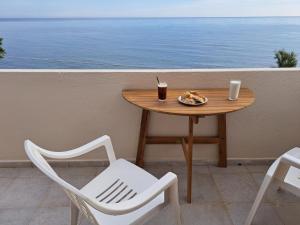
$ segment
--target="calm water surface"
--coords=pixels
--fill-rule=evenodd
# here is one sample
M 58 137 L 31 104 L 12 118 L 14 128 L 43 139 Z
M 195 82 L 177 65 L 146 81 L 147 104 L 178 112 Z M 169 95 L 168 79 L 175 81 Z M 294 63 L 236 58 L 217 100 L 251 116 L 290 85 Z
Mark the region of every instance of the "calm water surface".
M 272 67 L 276 65 L 273 56 L 275 50 L 283 48 L 294 51 L 300 56 L 300 17 L 292 18 L 181 18 L 159 19 L 21 19 L 0 19 L 0 34 L 4 39 L 4 46 L 7 52 L 6 58 L 0 61 L 0 68 L 88 68 L 101 69 L 142 68 L 226 68 L 249 67 Z

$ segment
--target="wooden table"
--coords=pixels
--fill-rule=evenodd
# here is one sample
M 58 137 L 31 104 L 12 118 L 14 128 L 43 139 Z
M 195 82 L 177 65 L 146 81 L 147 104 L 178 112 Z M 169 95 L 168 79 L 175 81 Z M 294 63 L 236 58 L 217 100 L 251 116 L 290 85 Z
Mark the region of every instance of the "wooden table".
M 192 166 L 193 144 L 219 144 L 219 154 L 218 167 L 227 167 L 226 129 L 226 114 L 232 112 L 245 108 L 253 103 L 255 99 L 253 92 L 245 87 L 240 90 L 239 99 L 236 101 L 231 101 L 227 100 L 228 96 L 228 89 L 198 89 L 200 93 L 208 98 L 207 104 L 198 107 L 190 106 L 185 106 L 177 102 L 178 96 L 182 95 L 187 90 L 181 89 L 169 89 L 167 95 L 167 100 L 164 102 L 159 102 L 157 96 L 157 90 L 123 90 L 123 97 L 129 102 L 143 109 L 142 114 L 140 130 L 138 147 L 136 159 L 136 164 L 143 167 L 144 163 L 144 153 L 146 144 L 181 144 L 186 161 L 187 167 L 187 202 L 191 203 L 192 189 Z M 189 127 L 187 136 L 149 136 L 148 133 L 149 119 L 150 111 L 189 117 Z M 199 117 L 209 116 L 216 115 L 218 120 L 218 134 L 215 136 L 193 136 L 193 126 L 199 122 Z

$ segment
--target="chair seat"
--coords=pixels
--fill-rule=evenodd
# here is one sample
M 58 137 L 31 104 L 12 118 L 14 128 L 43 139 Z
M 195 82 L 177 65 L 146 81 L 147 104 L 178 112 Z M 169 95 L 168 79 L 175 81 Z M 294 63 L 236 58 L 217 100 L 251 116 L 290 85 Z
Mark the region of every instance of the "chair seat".
M 144 191 L 157 181 L 158 179 L 144 170 L 129 162 L 123 159 L 120 159 L 115 161 L 101 173 L 81 189 L 83 193 L 92 198 L 96 198 L 99 202 L 108 203 L 119 203 L 133 198 Z M 91 207 L 90 208 L 96 219 L 103 225 L 109 225 L 134 224 L 140 222 L 147 213 L 155 208 L 159 208 L 158 206 L 163 206 L 164 200 L 164 193 L 162 193 L 149 203 L 141 208 L 131 213 L 116 216 L 104 214 Z

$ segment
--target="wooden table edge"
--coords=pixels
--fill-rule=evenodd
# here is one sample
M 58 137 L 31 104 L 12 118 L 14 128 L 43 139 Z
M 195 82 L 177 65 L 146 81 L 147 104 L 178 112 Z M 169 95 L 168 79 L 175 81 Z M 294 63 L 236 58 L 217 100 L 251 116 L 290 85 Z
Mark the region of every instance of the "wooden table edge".
M 127 98 L 124 94 L 127 91 L 146 91 L 155 90 L 153 89 L 126 89 L 122 90 L 122 97 L 128 102 L 142 109 L 149 111 L 171 115 L 186 116 L 212 116 L 217 115 L 230 113 L 245 109 L 252 105 L 255 101 L 256 100 L 254 92 L 251 89 L 247 88 L 243 88 L 241 89 L 246 89 L 249 91 L 250 91 L 253 96 L 253 98 L 251 102 L 246 106 L 242 107 L 238 109 L 228 111 L 224 112 L 216 113 L 177 113 L 167 112 L 151 108 L 147 107 L 144 107 L 133 102 L 128 99 Z M 186 89 L 174 89 L 177 90 L 188 90 Z M 215 89 L 213 88 L 206 88 L 205 90 L 211 89 Z M 217 88 L 220 89 L 227 89 L 225 88 Z M 195 107 L 193 106 L 185 106 L 188 107 Z M 196 88 L 195 90 L 197 90 Z

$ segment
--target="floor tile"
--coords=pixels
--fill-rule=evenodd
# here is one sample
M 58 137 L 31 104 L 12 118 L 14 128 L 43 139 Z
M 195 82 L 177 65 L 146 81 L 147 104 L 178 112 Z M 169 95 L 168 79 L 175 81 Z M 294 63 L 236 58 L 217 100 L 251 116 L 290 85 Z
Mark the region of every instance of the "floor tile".
M 183 225 L 242 225 L 249 211 L 265 173 L 266 167 L 262 166 L 229 166 L 227 169 L 200 165 L 193 166 L 193 193 L 192 204 L 186 204 L 186 170 L 185 165 L 167 163 L 159 165 L 146 167 L 157 176 L 162 175 L 170 171 L 174 172 L 178 175 L 179 183 L 180 200 L 182 211 Z M 69 214 L 69 199 L 60 187 L 33 167 L 24 169 L 20 168 L 12 169 L 6 168 L 0 170 L 0 225 L 62 225 L 70 223 Z M 299 216 L 300 206 L 300 199 L 286 191 L 277 192 L 276 186 L 272 185 L 268 191 L 266 199 L 258 211 L 254 221 L 253 225 L 298 225 L 300 220 Z M 78 188 L 80 188 L 89 182 L 98 173 L 106 167 L 72 167 L 70 168 L 58 168 L 61 175 L 66 177 L 66 180 Z M 172 212 L 167 206 L 146 223 L 149 225 L 162 225 L 175 224 Z M 84 219 L 80 219 L 80 225 L 93 225 Z
M 53 182 L 50 186 L 45 198 L 42 202 L 42 207 L 66 207 L 70 205 L 70 201 L 62 187 L 57 184 Z
M 229 165 L 225 168 L 214 166 L 209 166 L 209 169 L 211 173 L 216 174 L 223 174 L 240 173 L 246 173 L 248 172 L 245 166 L 233 165 Z
M 253 173 L 251 174 L 254 179 L 255 183 L 260 187 L 262 183 L 265 176 L 265 173 Z
M 300 204 L 298 203 L 296 204 L 280 204 L 280 205 L 275 207 L 276 211 L 281 219 L 284 223 L 284 225 L 299 225 L 300 223 Z
M 26 177 L 24 178 L 28 177 L 31 178 L 43 176 L 44 177 L 46 177 L 46 175 L 42 173 L 39 169 L 35 168 L 18 168 L 16 169 L 20 172 L 18 172 L 18 177 Z
M 267 193 L 265 199 L 270 202 L 276 205 L 280 203 L 300 203 L 300 198 L 291 193 L 287 191 L 283 190 L 278 191 L 278 185 L 277 185 L 274 183 L 272 183 L 267 191 Z M 264 178 L 265 174 L 259 173 L 254 173 L 252 175 L 257 185 L 260 187 L 261 184 Z
M 34 207 L 38 207 L 45 198 L 50 186 L 50 180 L 47 178 L 16 178 L 9 187 L 5 195 L 2 196 L 0 200 L 0 208 L 19 208 Z
M 176 216 L 174 211 L 170 206 L 166 206 L 168 207 L 165 207 L 161 210 L 155 214 L 151 216 L 151 218 L 144 224 L 147 225 L 160 225 L 158 224 L 167 225 L 172 225 L 176 224 Z
M 252 223 L 254 225 L 269 225 L 267 224 L 274 225 L 286 225 L 281 222 L 281 221 L 274 208 L 269 204 L 263 203 L 259 208 Z M 252 203 L 234 203 L 230 204 L 227 204 L 226 206 L 234 225 L 243 225 L 249 213 L 252 206 Z
M 269 168 L 269 166 L 265 165 L 247 165 L 246 168 L 247 168 L 249 172 L 254 173 L 263 173 L 265 174 Z
M 160 178 L 168 172 L 172 172 L 176 174 L 177 175 L 182 175 L 186 176 L 187 170 L 185 164 L 181 164 L 170 165 L 166 164 L 168 165 L 158 166 L 160 165 L 152 166 L 148 166 L 144 168 L 150 173 L 158 178 Z M 208 167 L 209 166 L 198 165 L 200 166 L 193 166 L 193 174 L 208 174 L 210 173 Z
M 242 174 L 212 174 L 218 189 L 221 194 L 223 201 L 228 202 L 226 203 L 237 202 L 251 202 L 255 199 L 258 189 L 258 187 L 254 184 L 254 180 L 253 179 L 249 174 L 245 173 L 240 173 Z
M 13 182 L 16 179 L 14 178 L 0 178 L 0 198 L 4 195 L 6 195 L 6 193 L 10 186 Z
M 74 177 L 71 177 L 65 180 L 75 187 L 79 189 L 80 189 L 88 183 L 93 179 L 96 177 L 94 176 L 78 176 Z
M 32 219 L 34 215 L 37 210 L 36 208 L 26 208 L 22 209 L 0 209 L 0 224 L 3 225 L 28 225 L 30 220 Z
M 160 178 L 166 174 L 166 173 L 170 172 L 174 172 L 172 165 L 171 165 L 167 163 L 165 164 L 160 165 L 154 164 L 155 165 L 150 164 L 152 165 L 147 165 L 145 168 L 146 172 L 147 171 L 159 179 Z
M 81 217 L 80 220 L 79 225 L 94 225 L 94 224 L 90 222 L 87 218 L 83 217 Z
M 95 176 L 99 175 L 100 173 L 104 171 L 107 167 L 95 167 L 95 172 L 96 170 Z
M 275 185 L 271 186 L 267 192 L 267 197 L 268 201 L 272 202 L 273 204 L 277 205 L 281 203 L 300 203 L 300 198 L 289 192 L 284 190 L 278 190 L 277 186 L 273 186 Z
M 41 208 L 36 211 L 32 219 L 29 224 L 30 225 L 69 225 L 70 223 L 70 209 L 67 207 L 56 207 L 52 208 Z
M 199 165 L 197 166 L 193 166 L 193 172 L 197 173 L 198 174 L 210 174 L 210 171 L 208 166 L 203 165 Z
M 193 174 L 192 187 L 192 199 L 193 203 L 216 202 L 220 202 L 223 200 L 222 199 L 218 191 L 213 179 L 211 175 L 207 174 L 201 174 L 195 173 Z M 180 202 L 184 203 L 186 202 L 187 190 L 187 177 L 184 175 L 180 175 L 178 176 L 179 186 L 179 192 Z
M 224 207 L 220 204 L 197 204 L 193 203 L 191 204 L 186 204 L 182 205 L 181 209 L 182 211 L 183 225 L 232 225 L 232 223 Z
M 197 166 L 193 166 L 192 170 L 193 172 L 193 174 L 210 174 L 210 172 L 208 166 L 203 165 L 199 165 Z M 172 171 L 178 175 L 182 175 L 186 176 L 187 172 L 187 167 L 184 165 L 180 167 L 172 167 L 173 169 Z
M 55 169 L 55 170 L 60 177 L 65 178 L 77 176 L 96 176 L 97 173 L 99 169 L 98 167 L 70 167 L 68 168 L 59 168 Z
M 15 178 L 19 176 L 19 172 L 20 172 L 19 168 L 0 168 L 0 178 Z

